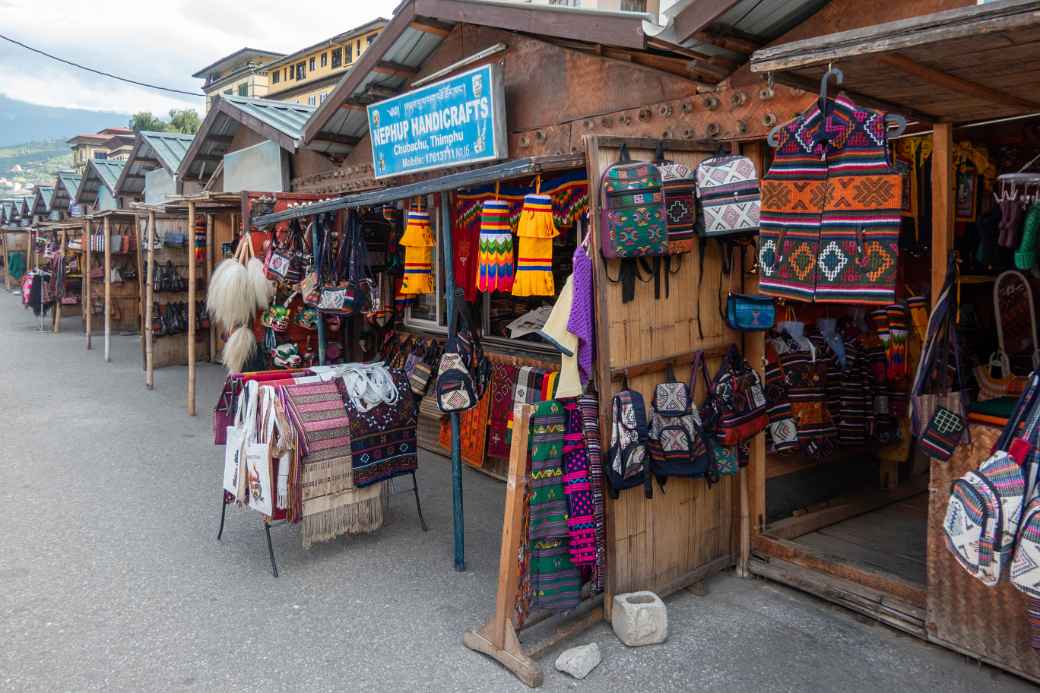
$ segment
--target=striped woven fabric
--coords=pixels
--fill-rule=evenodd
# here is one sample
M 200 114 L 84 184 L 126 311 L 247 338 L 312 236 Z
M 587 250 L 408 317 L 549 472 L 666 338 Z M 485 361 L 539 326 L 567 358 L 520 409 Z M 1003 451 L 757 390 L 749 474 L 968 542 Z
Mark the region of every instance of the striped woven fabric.
M 359 487 L 366 487 L 397 476 L 412 473 L 417 467 L 417 406 L 410 389 L 407 376 L 403 370 L 391 369 L 390 372 L 400 398 L 394 405 L 380 404 L 367 412 L 359 411 L 348 399 L 345 405 L 350 421 L 350 433 L 353 462 L 354 484 Z
M 588 455 L 590 483 L 593 499 L 593 512 L 595 535 L 596 562 L 593 568 L 591 579 L 595 593 L 603 592 L 605 586 L 607 563 L 605 519 L 604 479 L 599 421 L 598 398 L 594 393 L 583 395 L 577 399 L 581 417 L 581 422 Z
M 566 416 L 566 428 L 564 436 L 563 459 L 563 481 L 568 511 L 569 548 L 571 557 L 575 565 L 596 564 L 596 538 L 594 514 L 594 504 L 589 473 L 589 458 L 582 429 L 581 414 L 577 402 L 569 402 L 564 405 Z
M 806 301 L 873 304 L 888 304 L 894 300 L 897 273 L 902 181 L 899 173 L 889 164 L 884 114 L 859 107 L 843 95 L 836 98 L 825 118 L 817 105 L 780 129 L 775 159 L 761 186 L 761 221 L 759 241 L 760 290 L 766 294 Z
M 336 383 L 285 385 L 284 398 L 287 414 L 299 433 L 300 450 L 303 457 L 298 479 L 293 484 L 302 504 L 303 542 L 305 548 L 315 542 L 327 541 L 343 534 L 373 531 L 383 525 L 382 502 L 379 488 L 361 490 L 354 487 L 349 419 Z
M 531 463 L 530 484 L 530 521 L 528 537 L 531 545 L 530 566 L 533 605 L 550 609 L 570 609 L 580 602 L 580 576 L 570 557 L 566 499 L 564 495 L 562 459 L 566 417 L 562 405 L 554 400 L 538 404 L 531 420 L 529 448 Z

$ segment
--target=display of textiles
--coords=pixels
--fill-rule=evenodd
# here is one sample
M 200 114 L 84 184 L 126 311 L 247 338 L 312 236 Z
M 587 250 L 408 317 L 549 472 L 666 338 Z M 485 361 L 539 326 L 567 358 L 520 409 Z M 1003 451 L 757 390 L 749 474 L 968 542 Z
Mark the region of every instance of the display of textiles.
M 489 388 L 490 396 L 487 449 L 487 455 L 494 458 L 505 459 L 509 456 L 508 428 L 509 416 L 513 406 L 513 395 L 520 368 L 514 365 L 493 360 L 491 384 Z
M 417 448 L 416 429 L 418 413 L 417 404 L 410 390 L 407 377 L 403 370 L 391 370 L 390 374 L 397 391 L 397 401 L 392 404 L 382 403 L 365 412 L 348 398 L 345 403 L 346 413 L 349 420 L 350 444 L 353 457 L 353 476 L 355 487 L 366 487 L 397 476 L 414 472 L 417 467 Z

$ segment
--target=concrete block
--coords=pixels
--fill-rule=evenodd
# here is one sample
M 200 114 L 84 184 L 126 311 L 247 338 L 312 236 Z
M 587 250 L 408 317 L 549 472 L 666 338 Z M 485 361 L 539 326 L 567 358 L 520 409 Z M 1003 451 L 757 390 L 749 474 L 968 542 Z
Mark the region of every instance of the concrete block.
M 572 676 L 577 679 L 584 679 L 602 660 L 600 649 L 595 642 L 587 645 L 571 648 L 560 654 L 555 663 L 556 669 Z
M 663 601 L 655 594 L 649 590 L 618 595 L 614 597 L 612 616 L 612 627 L 618 638 L 626 645 L 631 647 L 658 644 L 666 640 L 668 633 L 667 609 Z

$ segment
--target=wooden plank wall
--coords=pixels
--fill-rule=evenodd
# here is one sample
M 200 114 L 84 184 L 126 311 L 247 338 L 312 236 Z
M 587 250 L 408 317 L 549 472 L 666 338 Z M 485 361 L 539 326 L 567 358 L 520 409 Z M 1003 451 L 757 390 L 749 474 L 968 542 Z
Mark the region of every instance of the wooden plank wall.
M 987 587 L 964 570 L 945 546 L 943 525 L 952 482 L 968 471 L 976 469 L 982 460 L 987 458 L 1000 433 L 999 429 L 981 426 L 972 426 L 971 444 L 959 447 L 951 459 L 945 464 L 932 461 L 928 526 L 927 567 L 928 580 L 926 625 L 928 638 L 937 643 L 1008 670 L 1040 683 L 1040 657 L 1030 646 L 1030 629 L 1027 614 L 1027 597 L 1005 581 L 996 587 Z
M 738 490 L 736 478 L 728 477 L 710 489 L 703 480 L 670 479 L 665 494 L 655 485 L 653 499 L 646 499 L 641 488 L 624 491 L 618 500 L 607 502 L 609 576 L 606 595 L 608 608 L 613 594 L 642 589 L 667 593 L 695 581 L 698 570 L 710 564 L 721 566 L 732 564 L 736 557 Z M 670 280 L 671 298 L 655 300 L 653 283 L 637 283 L 635 300 L 624 305 L 621 300 L 621 286 L 605 280 L 604 269 L 617 276 L 618 262 L 603 263 L 593 231 L 596 271 L 598 348 L 596 372 L 600 390 L 604 452 L 609 444 L 611 397 L 623 387 L 619 380 L 611 380 L 610 370 L 700 349 L 710 350 L 740 340 L 724 326 L 717 307 L 721 272 L 721 256 L 717 243 L 708 246 L 701 280 L 697 250 L 683 258 L 681 268 Z M 618 159 L 618 140 L 590 136 L 587 141 L 589 178 L 595 191 L 602 171 Z M 664 370 L 630 378 L 629 385 L 643 395 L 649 410 L 655 385 L 665 379 Z M 710 155 L 704 151 L 681 151 L 691 144 L 673 142 L 674 151 L 666 146 L 667 158 L 693 165 Z M 653 149 L 629 147 L 633 159 L 653 160 Z M 678 379 L 689 379 L 689 365 L 675 368 Z M 695 401 L 703 402 L 704 386 L 699 381 Z M 699 337 L 697 319 L 700 312 L 704 340 Z M 735 271 L 728 280 L 739 286 L 739 276 Z M 708 362 L 712 373 L 718 366 L 718 359 Z

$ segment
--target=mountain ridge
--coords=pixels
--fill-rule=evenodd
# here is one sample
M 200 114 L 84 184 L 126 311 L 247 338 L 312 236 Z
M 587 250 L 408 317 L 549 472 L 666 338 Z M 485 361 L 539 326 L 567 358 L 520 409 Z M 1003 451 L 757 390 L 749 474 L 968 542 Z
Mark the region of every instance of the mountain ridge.
M 107 127 L 126 127 L 131 115 L 117 112 L 98 111 L 38 105 L 16 99 L 0 93 L 0 147 L 20 146 L 27 143 L 51 141 L 57 139 L 67 139 L 79 134 L 96 132 Z

